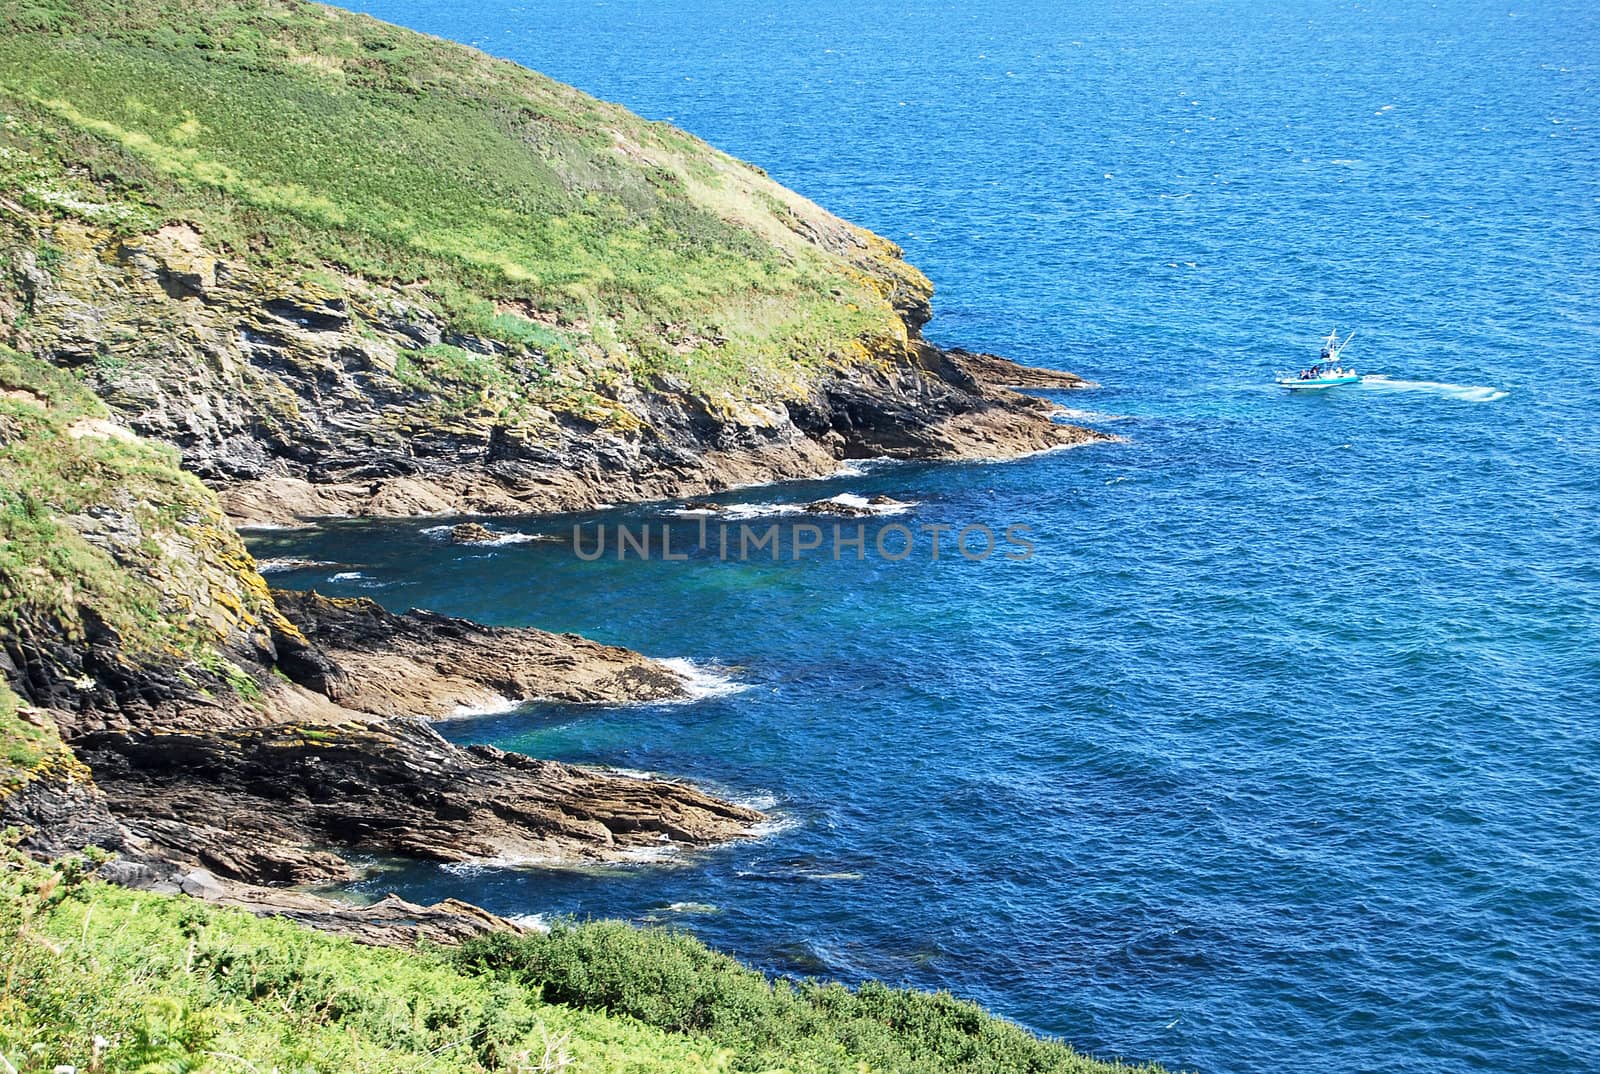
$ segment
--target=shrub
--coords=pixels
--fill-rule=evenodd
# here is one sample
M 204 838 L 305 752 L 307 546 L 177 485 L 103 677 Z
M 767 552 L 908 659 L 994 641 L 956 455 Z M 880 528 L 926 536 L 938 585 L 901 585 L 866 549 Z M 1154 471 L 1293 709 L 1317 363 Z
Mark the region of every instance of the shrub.
M 623 1015 L 667 1031 L 701 1037 L 733 1053 L 733 1069 L 751 1072 L 779 1067 L 799 1073 L 857 1069 L 908 1074 L 1043 1074 L 1048 1071 L 1098 1074 L 1126 1068 L 1088 1058 L 1058 1042 L 1043 1039 L 948 994 L 895 989 L 871 981 L 853 992 L 837 984 L 772 980 L 682 933 L 639 929 L 616 922 L 559 925 L 545 935 L 479 937 L 463 946 L 456 957 L 459 966 L 539 989 L 545 1001 Z

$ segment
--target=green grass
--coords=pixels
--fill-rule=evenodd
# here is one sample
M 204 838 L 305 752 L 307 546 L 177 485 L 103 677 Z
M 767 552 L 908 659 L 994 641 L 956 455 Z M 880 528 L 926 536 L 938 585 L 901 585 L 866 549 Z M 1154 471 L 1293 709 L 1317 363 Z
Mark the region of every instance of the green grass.
M 855 993 L 837 986 L 777 984 L 686 937 L 607 923 L 559 929 L 552 936 L 478 941 L 461 951 L 373 949 L 288 924 L 186 899 L 113 888 L 85 876 L 85 862 L 70 860 L 45 868 L 0 851 L 0 1053 L 20 1071 L 47 1071 L 66 1063 L 80 1070 L 260 1072 L 556 1070 L 610 1074 L 746 1071 L 829 1072 L 1075 1072 L 1105 1074 L 1128 1068 L 1092 1061 L 951 998 L 869 985 Z
M 265 920 L 186 899 L 133 892 L 86 879 L 72 862 L 48 869 L 12 858 L 0 870 L 0 1053 L 20 1071 L 48 1071 L 63 1063 L 84 1070 L 147 1072 L 432 1072 L 497 1070 L 688 1074 L 726 1069 L 726 1060 L 703 1040 L 669 1035 L 627 1019 L 540 1002 L 536 993 L 489 977 L 460 972 L 443 953 L 365 948 L 277 920 Z
M 616 922 L 559 925 L 547 935 L 481 937 L 466 944 L 456 957 L 459 964 L 541 992 L 547 1000 L 624 1015 L 660 1029 L 705 1039 L 732 1054 L 733 1071 L 762 1071 L 779 1068 L 800 1074 L 859 1069 L 900 1074 L 1107 1074 L 1114 1070 L 1156 1070 L 1093 1060 L 1056 1041 L 1044 1040 L 948 994 L 896 989 L 870 982 L 853 991 L 835 983 L 774 981 L 682 933 L 638 929 Z
M 887 297 L 892 290 L 927 286 L 888 243 L 839 222 L 754 170 L 690 136 L 473 50 L 320 5 L 272 0 L 53 4 L 4 0 L 0 10 L 0 145 L 0 190 L 29 209 L 134 234 L 182 218 L 230 255 L 313 273 L 423 284 L 429 300 L 458 327 L 557 358 L 582 371 L 613 365 L 641 378 L 669 374 L 707 396 L 793 391 L 812 372 L 898 346 L 905 332 Z M 506 366 L 525 394 L 541 400 L 541 382 Z M 821 230 L 834 236 L 825 247 L 801 233 Z
M 63 748 L 55 728 L 48 718 L 26 719 L 20 700 L 4 681 L 0 679 L 0 800 L 14 792 L 47 761 L 62 754 Z
M 247 676 L 215 648 L 238 630 L 250 630 L 267 608 L 267 594 L 237 536 L 229 529 L 213 494 L 180 468 L 173 449 L 133 437 L 109 422 L 105 407 L 69 374 L 0 345 L 0 630 L 13 635 L 43 632 L 48 638 L 76 642 L 84 639 L 90 612 L 120 637 L 123 656 L 134 659 L 197 661 L 245 694 Z M 117 537 L 93 542 L 82 534 L 86 519 L 101 519 Z

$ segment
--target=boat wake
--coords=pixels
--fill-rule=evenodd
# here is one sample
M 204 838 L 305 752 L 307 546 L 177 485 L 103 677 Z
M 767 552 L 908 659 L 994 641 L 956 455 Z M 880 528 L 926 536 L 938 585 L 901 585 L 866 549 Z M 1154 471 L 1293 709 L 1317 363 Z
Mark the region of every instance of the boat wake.
M 1441 382 L 1393 379 L 1382 375 L 1368 375 L 1362 378 L 1362 387 L 1379 391 L 1424 393 L 1465 402 L 1493 402 L 1506 398 L 1509 393 L 1505 390 L 1488 386 L 1470 386 Z

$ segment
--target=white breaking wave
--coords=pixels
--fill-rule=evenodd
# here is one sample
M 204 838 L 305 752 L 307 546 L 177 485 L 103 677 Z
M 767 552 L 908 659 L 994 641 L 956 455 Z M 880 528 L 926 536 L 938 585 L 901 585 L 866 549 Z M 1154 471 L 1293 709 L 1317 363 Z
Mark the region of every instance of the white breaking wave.
M 770 791 L 763 790 L 747 796 L 743 796 L 733 799 L 736 804 L 766 812 L 776 808 L 779 803 L 777 795 Z
M 864 510 L 875 515 L 895 515 L 905 513 L 917 505 L 917 501 L 906 501 L 892 500 L 886 503 L 874 503 L 866 497 L 850 493 L 842 493 L 821 502 L 829 502 L 860 510 Z
M 671 778 L 661 773 L 619 766 L 607 765 L 580 765 L 579 767 L 606 775 L 642 781 L 673 782 Z
M 494 540 L 486 542 L 478 542 L 482 545 L 497 546 L 543 541 L 557 541 L 561 539 L 550 535 L 536 534 L 530 534 L 519 532 L 513 532 L 495 536 Z
M 1066 407 L 1058 407 L 1052 415 L 1076 421 L 1103 422 L 1119 422 L 1132 420 L 1130 416 L 1106 413 L 1097 411 Z
M 506 920 L 526 930 L 541 934 L 547 934 L 551 931 L 551 927 L 545 915 L 541 913 L 528 913 L 510 916 Z
M 791 816 L 783 814 L 770 814 L 766 820 L 752 825 L 746 829 L 746 837 L 753 839 L 766 839 L 791 830 L 799 826 L 799 821 Z
M 1491 386 L 1472 386 L 1430 381 L 1392 379 L 1382 375 L 1367 375 L 1362 378 L 1362 386 L 1382 391 L 1423 393 L 1466 402 L 1493 402 L 1506 398 L 1510 392 Z
M 347 571 L 334 574 L 330 576 L 329 581 L 334 582 L 351 582 L 364 580 L 366 577 L 361 571 Z
M 767 818 L 747 828 L 745 833 L 747 838 L 764 839 L 789 831 L 799 826 L 799 821 L 792 816 L 776 811 L 779 804 L 778 796 L 768 790 L 762 790 L 750 795 L 743 795 L 732 798 L 735 804 L 755 809 L 767 814 Z
M 722 912 L 717 906 L 707 903 L 691 901 L 669 903 L 664 909 L 669 912 L 683 914 L 714 914 Z
M 450 719 L 501 714 L 515 710 L 521 706 L 522 702 L 502 696 L 498 696 L 493 699 L 475 704 L 460 704 L 444 718 Z
M 652 864 L 675 861 L 681 857 L 682 848 L 663 835 L 661 843 L 655 846 L 644 846 L 625 849 L 619 856 L 619 861 L 634 864 Z
M 742 521 L 754 518 L 799 513 L 801 506 L 792 504 L 741 504 L 722 505 L 715 509 L 705 508 L 680 508 L 670 512 L 673 516 L 689 518 L 708 518 L 726 521 Z
M 887 503 L 873 503 L 868 497 L 846 492 L 822 499 L 798 503 L 735 503 L 712 510 L 704 508 L 682 508 L 671 512 L 678 517 L 704 517 L 725 521 L 738 522 L 759 518 L 824 512 L 808 512 L 811 503 L 833 503 L 876 516 L 903 514 L 918 505 L 917 501 L 893 500 Z
M 686 658 L 665 658 L 658 661 L 685 679 L 684 687 L 687 694 L 686 702 L 732 695 L 750 688 L 748 684 L 738 682 L 723 669 L 715 665 L 698 663 Z
M 320 569 L 338 566 L 337 562 L 294 557 L 281 557 L 257 561 L 257 571 L 262 574 L 283 572 L 306 569 Z

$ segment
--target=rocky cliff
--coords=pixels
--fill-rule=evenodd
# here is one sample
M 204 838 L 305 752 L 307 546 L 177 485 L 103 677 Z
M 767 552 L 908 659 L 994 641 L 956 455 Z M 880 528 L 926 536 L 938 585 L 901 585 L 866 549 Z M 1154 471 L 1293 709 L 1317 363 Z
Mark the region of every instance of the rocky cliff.
M 490 628 L 425 612 L 389 613 L 368 602 L 269 591 L 210 490 L 179 468 L 176 451 L 133 435 L 76 380 L 53 366 L 0 347 L 0 740 L 0 824 L 15 827 L 26 849 L 50 856 L 92 845 L 117 852 L 116 877 L 343 924 L 362 936 L 391 937 L 400 926 L 382 915 L 279 899 L 249 885 L 337 881 L 355 874 L 336 849 L 360 848 L 435 860 L 561 861 L 622 859 L 721 842 L 748 833 L 762 815 L 673 782 L 625 778 L 444 741 L 424 719 L 498 699 L 548 698 L 572 703 L 670 699 L 685 696 L 677 673 L 627 650 L 531 629 Z M 413 932 L 446 937 L 485 926 L 454 907 L 415 916 Z
M 349 869 L 329 847 L 355 846 L 444 860 L 620 857 L 737 837 L 760 815 L 673 783 L 632 781 L 443 741 L 421 719 L 500 697 L 600 701 L 665 699 L 683 690 L 675 673 L 634 653 L 532 630 L 494 630 L 433 615 L 268 591 L 232 526 L 325 516 L 533 512 L 702 493 L 741 483 L 825 474 L 853 458 L 999 458 L 1097 438 L 1052 419 L 1053 405 L 1008 387 L 1069 388 L 1079 379 L 926 343 L 931 287 L 891 243 L 843 221 L 697 139 L 475 51 L 310 2 L 0 2 L 0 580 L 0 711 L 9 744 L 5 811 L 42 853 L 87 841 L 113 847 L 159 882 L 198 867 L 237 883 L 341 879 Z
M 975 380 L 957 359 L 921 340 L 932 288 L 891 243 L 846 223 L 702 142 L 480 53 L 312 3 L 71 4 L 51 19 L 16 11 L 0 54 L 0 236 L 10 271 L 0 276 L 0 317 L 13 345 L 79 373 L 134 431 L 177 446 L 185 468 L 219 489 L 232 516 L 253 523 L 332 514 L 504 513 L 703 493 L 736 483 L 828 473 L 845 457 L 1003 457 L 1093 436 L 1049 421 L 1047 406 Z

